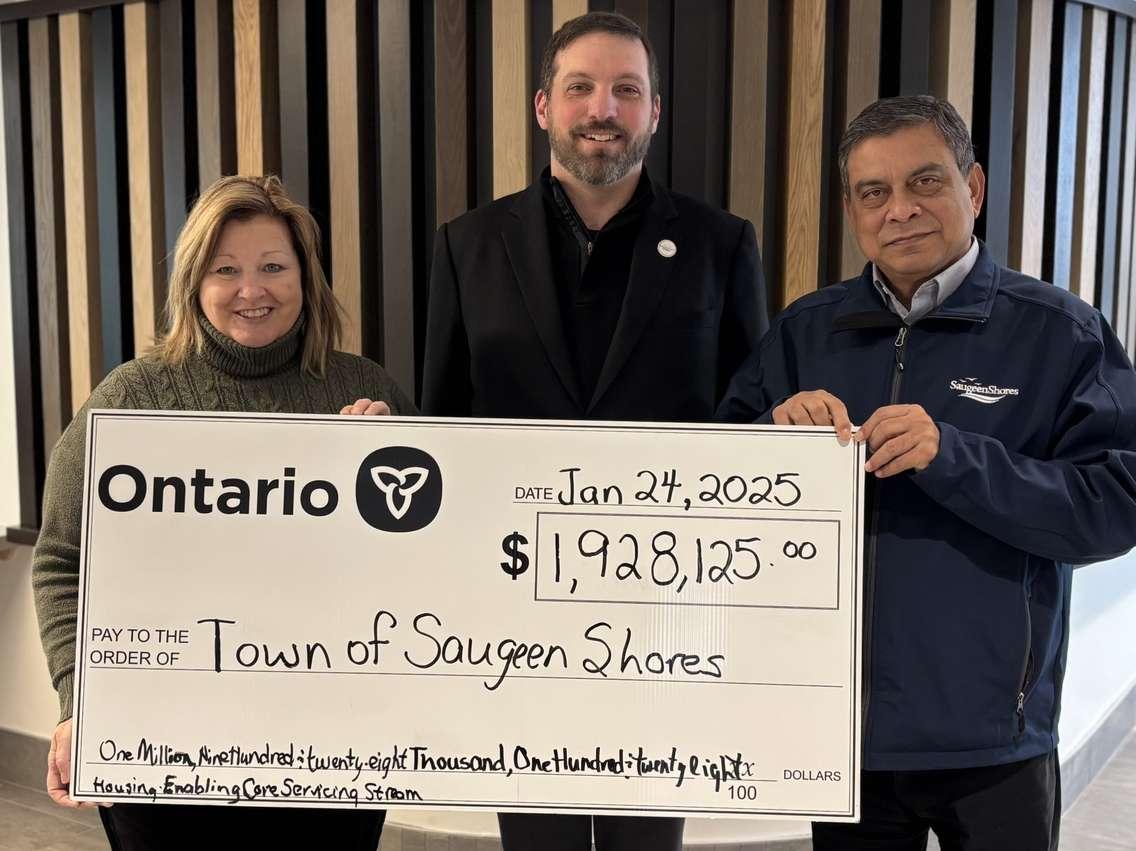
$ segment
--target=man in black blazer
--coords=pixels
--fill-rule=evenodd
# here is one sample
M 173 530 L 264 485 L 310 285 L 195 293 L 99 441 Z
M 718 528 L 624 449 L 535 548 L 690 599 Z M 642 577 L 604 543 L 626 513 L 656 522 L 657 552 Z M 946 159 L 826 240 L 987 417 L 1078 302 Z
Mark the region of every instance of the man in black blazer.
M 549 133 L 552 166 L 529 188 L 464 215 L 438 230 L 432 267 L 422 407 L 429 415 L 696 422 L 710 420 L 733 374 L 767 327 L 766 301 L 754 229 L 751 223 L 666 189 L 648 177 L 642 165 L 661 111 L 657 66 L 649 43 L 637 25 L 619 14 L 591 13 L 566 23 L 550 40 L 542 61 L 541 85 L 534 102 L 538 123 Z M 503 848 L 584 851 L 592 846 L 589 816 L 501 814 Z M 682 819 L 603 817 L 594 820 L 598 851 L 681 848 Z

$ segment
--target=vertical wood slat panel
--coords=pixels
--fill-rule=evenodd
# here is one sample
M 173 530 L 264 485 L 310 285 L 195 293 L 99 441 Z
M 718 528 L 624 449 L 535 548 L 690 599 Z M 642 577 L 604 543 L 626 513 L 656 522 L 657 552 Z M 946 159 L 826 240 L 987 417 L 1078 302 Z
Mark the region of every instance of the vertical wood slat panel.
M 1128 194 L 1128 220 L 1124 234 L 1128 241 L 1127 248 L 1121 256 L 1129 258 L 1124 278 L 1125 284 L 1128 288 L 1128 297 L 1124 300 L 1127 313 L 1127 322 L 1118 326 L 1117 332 L 1121 341 L 1126 343 L 1129 359 L 1136 361 L 1136 285 L 1136 212 L 1136 19 L 1129 30 L 1128 49 L 1128 159 L 1125 169 Z
M 130 173 L 129 192 L 132 290 L 135 357 L 153 344 L 160 329 L 166 289 L 163 268 L 165 233 L 161 122 L 158 14 L 156 6 L 142 1 L 124 5 L 124 37 L 126 76 L 128 155 Z
M 1118 273 L 1119 286 L 1118 290 L 1117 319 L 1115 329 L 1120 340 L 1126 344 L 1130 359 L 1136 359 L 1136 347 L 1133 343 L 1131 332 L 1136 311 L 1132 302 L 1136 295 L 1133 277 L 1136 273 L 1136 172 L 1136 21 L 1130 21 L 1128 52 L 1126 120 L 1123 189 L 1121 212 L 1120 262 Z
M 102 368 L 104 373 L 126 360 L 132 347 L 129 317 L 129 270 L 122 267 L 129 257 L 128 218 L 128 174 L 125 150 L 125 114 L 122 29 L 122 12 L 120 7 L 105 7 L 91 12 L 92 79 L 94 104 L 99 269 L 102 323 Z
M 675 32 L 672 44 L 671 147 L 671 165 L 670 186 L 677 191 L 699 198 L 716 207 L 725 204 L 726 163 L 724 155 L 728 145 L 729 129 L 726 124 L 728 104 L 728 80 L 722 57 L 728 55 L 729 23 L 724 4 L 704 4 L 699 0 L 675 0 Z
M 161 146 L 165 235 L 165 250 L 169 255 L 173 251 L 177 237 L 185 221 L 190 195 L 196 193 L 196 188 L 190 188 L 190 173 L 197 171 L 187 165 L 187 123 L 194 119 L 186 110 L 184 54 L 188 48 L 185 42 L 187 9 L 180 0 L 158 0 L 158 16 L 160 59 L 157 66 L 159 70 L 161 99 Z
M 931 88 L 932 24 L 932 8 L 929 0 L 902 0 L 902 10 L 900 16 L 900 42 L 898 52 L 900 56 L 900 95 L 926 94 Z
M 412 217 L 407 213 L 413 207 L 411 117 L 411 67 L 410 0 L 386 0 L 378 6 L 379 60 L 378 103 L 380 116 L 380 163 L 382 252 L 381 269 L 383 305 L 383 361 L 387 370 L 398 383 L 412 393 L 415 387 L 414 280 Z
M 644 165 L 652 178 L 670 186 L 671 174 L 670 164 L 671 156 L 670 136 L 673 124 L 671 115 L 673 104 L 672 69 L 672 47 L 674 33 L 673 0 L 647 0 L 646 24 L 643 28 L 649 39 L 655 52 L 659 71 L 662 106 L 660 120 Z
M 1070 290 L 1092 305 L 1096 300 L 1098 204 L 1102 158 L 1101 143 L 1103 129 L 1104 87 L 1109 14 L 1104 9 L 1093 9 L 1088 12 L 1082 39 L 1082 65 L 1074 206 L 1076 214 L 1071 234 L 1072 258 Z
M 14 389 L 20 529 L 29 530 L 39 527 L 40 493 L 37 485 L 43 469 L 43 452 L 37 429 L 35 330 L 33 326 L 33 299 L 28 252 L 29 221 L 27 215 L 29 186 L 25 181 L 25 165 L 29 154 L 25 144 L 25 117 L 21 94 L 20 23 L 11 22 L 0 25 L 0 83 L 3 99 L 1 117 L 4 137 L 4 169 L 8 233 L 8 258 L 12 304 Z
M 932 93 L 951 102 L 969 128 L 973 125 L 975 43 L 975 26 L 977 14 L 977 0 L 940 0 L 932 8 L 932 49 L 930 75 L 930 89 Z
M 1098 305 L 1107 322 L 1114 326 L 1116 319 L 1116 299 L 1120 217 L 1122 163 L 1121 159 L 1124 125 L 1124 109 L 1126 98 L 1125 84 L 1128 48 L 1128 21 L 1116 14 L 1111 21 L 1112 36 L 1109 60 L 1111 64 L 1109 75 L 1111 82 L 1105 109 L 1108 121 L 1106 137 L 1102 141 L 1105 159 L 1102 171 L 1103 215 L 1098 242 L 1100 263 L 1099 272 Z
M 649 18 L 649 0 L 616 0 L 615 6 L 615 10 L 636 22 L 645 33 L 646 31 Z M 747 2 L 761 2 L 761 0 L 747 0 Z
M 357 44 L 358 0 L 333 0 L 327 5 L 329 166 L 331 207 L 330 211 L 332 256 L 331 281 L 337 299 L 345 311 L 344 332 L 340 347 L 345 351 L 361 355 L 363 317 L 361 279 L 362 272 L 359 245 L 362 213 L 361 206 L 359 159 L 362 153 L 359 148 L 358 49 Z
M 1016 58 L 1017 0 L 994 0 L 992 7 L 992 24 L 987 35 L 991 45 L 989 60 L 990 73 L 988 99 L 983 92 L 982 102 L 986 113 L 976 125 L 981 125 L 980 144 L 984 141 L 986 169 L 986 198 L 982 225 L 987 249 L 996 262 L 1004 264 L 1008 261 L 1009 241 L 1009 223 L 1011 216 L 1012 176 L 1014 169 L 1012 143 L 1015 85 L 1014 79 Z
M 1084 7 L 1077 3 L 1066 3 L 1065 8 L 1061 49 L 1061 64 L 1060 100 L 1058 108 L 1056 179 L 1053 184 L 1052 222 L 1047 224 L 1046 246 L 1052 251 L 1052 283 L 1069 290 L 1072 274 L 1073 255 L 1071 238 L 1076 213 L 1074 202 L 1078 158 L 1077 154 L 1081 65 L 1081 43 L 1085 25 Z
M 847 12 L 846 46 L 843 72 L 844 80 L 840 113 L 834 117 L 841 133 L 862 110 L 878 98 L 879 78 L 878 46 L 881 36 L 882 0 L 851 0 Z M 842 215 L 838 226 L 833 227 L 837 243 L 832 261 L 841 279 L 857 276 L 866 262 L 846 217 Z M 842 209 L 843 190 L 838 171 L 834 167 L 836 196 L 833 200 L 833 209 Z M 838 136 L 834 136 L 834 144 L 830 156 L 835 163 Z
M 530 168 L 529 105 L 528 64 L 528 13 L 526 0 L 492 0 L 492 67 L 493 197 L 497 198 L 521 190 L 527 185 Z
M 273 0 L 234 0 L 233 12 L 234 34 L 234 68 L 238 173 L 249 175 L 260 175 L 280 172 L 280 138 L 276 7 Z M 329 54 L 341 45 L 329 43 Z M 351 87 L 357 85 L 352 78 Z
M 824 130 L 826 5 L 808 0 L 793 0 L 791 13 L 788 94 L 788 144 L 786 152 L 786 180 L 784 200 L 784 235 L 782 248 L 784 283 L 781 307 L 785 307 L 801 296 L 815 290 L 819 283 L 822 194 L 828 190 L 823 184 Z
M 43 436 L 45 449 L 53 447 L 72 415 L 70 389 L 65 244 L 65 228 L 62 172 L 59 166 L 62 160 L 60 98 L 58 71 L 58 26 L 53 17 L 29 20 L 28 29 L 33 175 L 35 207 L 35 237 L 40 376 L 42 392 Z
M 93 95 L 89 12 L 71 12 L 59 16 L 61 113 L 63 157 L 68 313 L 72 411 L 78 411 L 102 376 L 102 325 L 99 271 L 99 245 Z
M 309 133 L 308 62 L 306 43 L 307 39 L 306 0 L 277 0 L 278 6 L 279 97 L 280 151 L 280 175 L 291 196 L 306 206 L 310 204 L 310 179 L 308 163 Z
M 769 0 L 752 0 L 752 2 L 734 4 L 730 29 L 732 41 L 730 124 L 729 137 L 730 151 L 727 199 L 729 212 L 752 221 L 759 236 L 763 234 L 766 214 L 764 186 L 769 177 L 765 173 L 766 154 L 767 66 L 766 58 L 770 35 Z
M 233 17 L 231 0 L 195 0 L 194 15 L 197 113 L 201 117 L 197 124 L 198 170 L 200 187 L 204 189 L 221 177 L 236 172 L 236 135 L 235 122 Z
M 1053 0 L 1020 0 L 1015 80 L 1015 100 L 1013 138 L 1013 172 L 1011 192 L 1010 236 L 1008 260 L 1011 267 L 1038 278 L 1042 276 L 1047 160 L 1047 133 L 1048 127 L 1053 11 Z
M 552 0 L 552 28 L 554 32 L 569 20 L 588 13 L 588 0 Z
M 528 0 L 527 5 L 528 16 L 526 37 L 528 41 L 528 77 L 531 89 L 525 92 L 528 98 L 526 105 L 530 143 L 529 171 L 528 182 L 536 182 L 545 168 L 549 168 L 551 161 L 551 151 L 547 133 L 539 126 L 533 103 L 533 96 L 540 85 L 541 70 L 540 65 L 544 49 L 554 31 L 552 0 Z
M 434 12 L 435 182 L 436 226 L 449 221 L 467 210 L 470 202 L 468 121 L 466 28 L 467 0 L 435 0 Z

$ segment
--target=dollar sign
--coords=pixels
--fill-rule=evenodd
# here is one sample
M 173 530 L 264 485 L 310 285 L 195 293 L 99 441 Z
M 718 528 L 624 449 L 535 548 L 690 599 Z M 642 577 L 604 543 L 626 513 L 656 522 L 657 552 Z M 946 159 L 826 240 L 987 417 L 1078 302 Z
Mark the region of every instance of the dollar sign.
M 501 569 L 515 580 L 529 568 L 529 557 L 520 548 L 528 543 L 527 538 L 516 531 L 503 538 L 502 547 L 505 554 L 511 558 L 511 562 L 500 562 Z

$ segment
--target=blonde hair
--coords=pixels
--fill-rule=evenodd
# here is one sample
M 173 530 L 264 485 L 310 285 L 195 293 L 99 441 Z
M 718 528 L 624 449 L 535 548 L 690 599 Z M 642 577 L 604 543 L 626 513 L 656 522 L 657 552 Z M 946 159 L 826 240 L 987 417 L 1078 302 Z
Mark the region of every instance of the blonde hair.
M 226 176 L 211 184 L 200 196 L 190 212 L 177 240 L 165 307 L 167 331 L 151 351 L 166 363 L 180 363 L 191 353 L 201 351 L 204 345 L 204 332 L 201 324 L 198 292 L 214 255 L 219 237 L 226 223 L 264 215 L 282 221 L 287 227 L 300 264 L 305 324 L 302 351 L 302 369 L 315 376 L 322 377 L 329 357 L 341 335 L 340 309 L 321 267 L 319 228 L 310 212 L 287 194 L 278 176 Z

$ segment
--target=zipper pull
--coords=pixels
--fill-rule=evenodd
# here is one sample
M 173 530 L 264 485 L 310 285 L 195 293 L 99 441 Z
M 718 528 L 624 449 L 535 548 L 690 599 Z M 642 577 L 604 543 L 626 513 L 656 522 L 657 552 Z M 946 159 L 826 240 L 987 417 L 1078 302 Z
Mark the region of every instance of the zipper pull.
M 902 358 L 902 353 L 908 331 L 908 325 L 902 325 L 897 336 L 895 343 L 895 358 L 897 370 L 901 372 L 905 369 Z
M 593 248 L 593 243 L 589 240 L 586 245 L 586 253 L 590 258 Z
M 1024 704 L 1025 697 L 1024 692 L 1019 692 L 1017 699 L 1016 713 L 1018 717 L 1018 730 L 1019 734 L 1023 733 L 1025 729 Z

